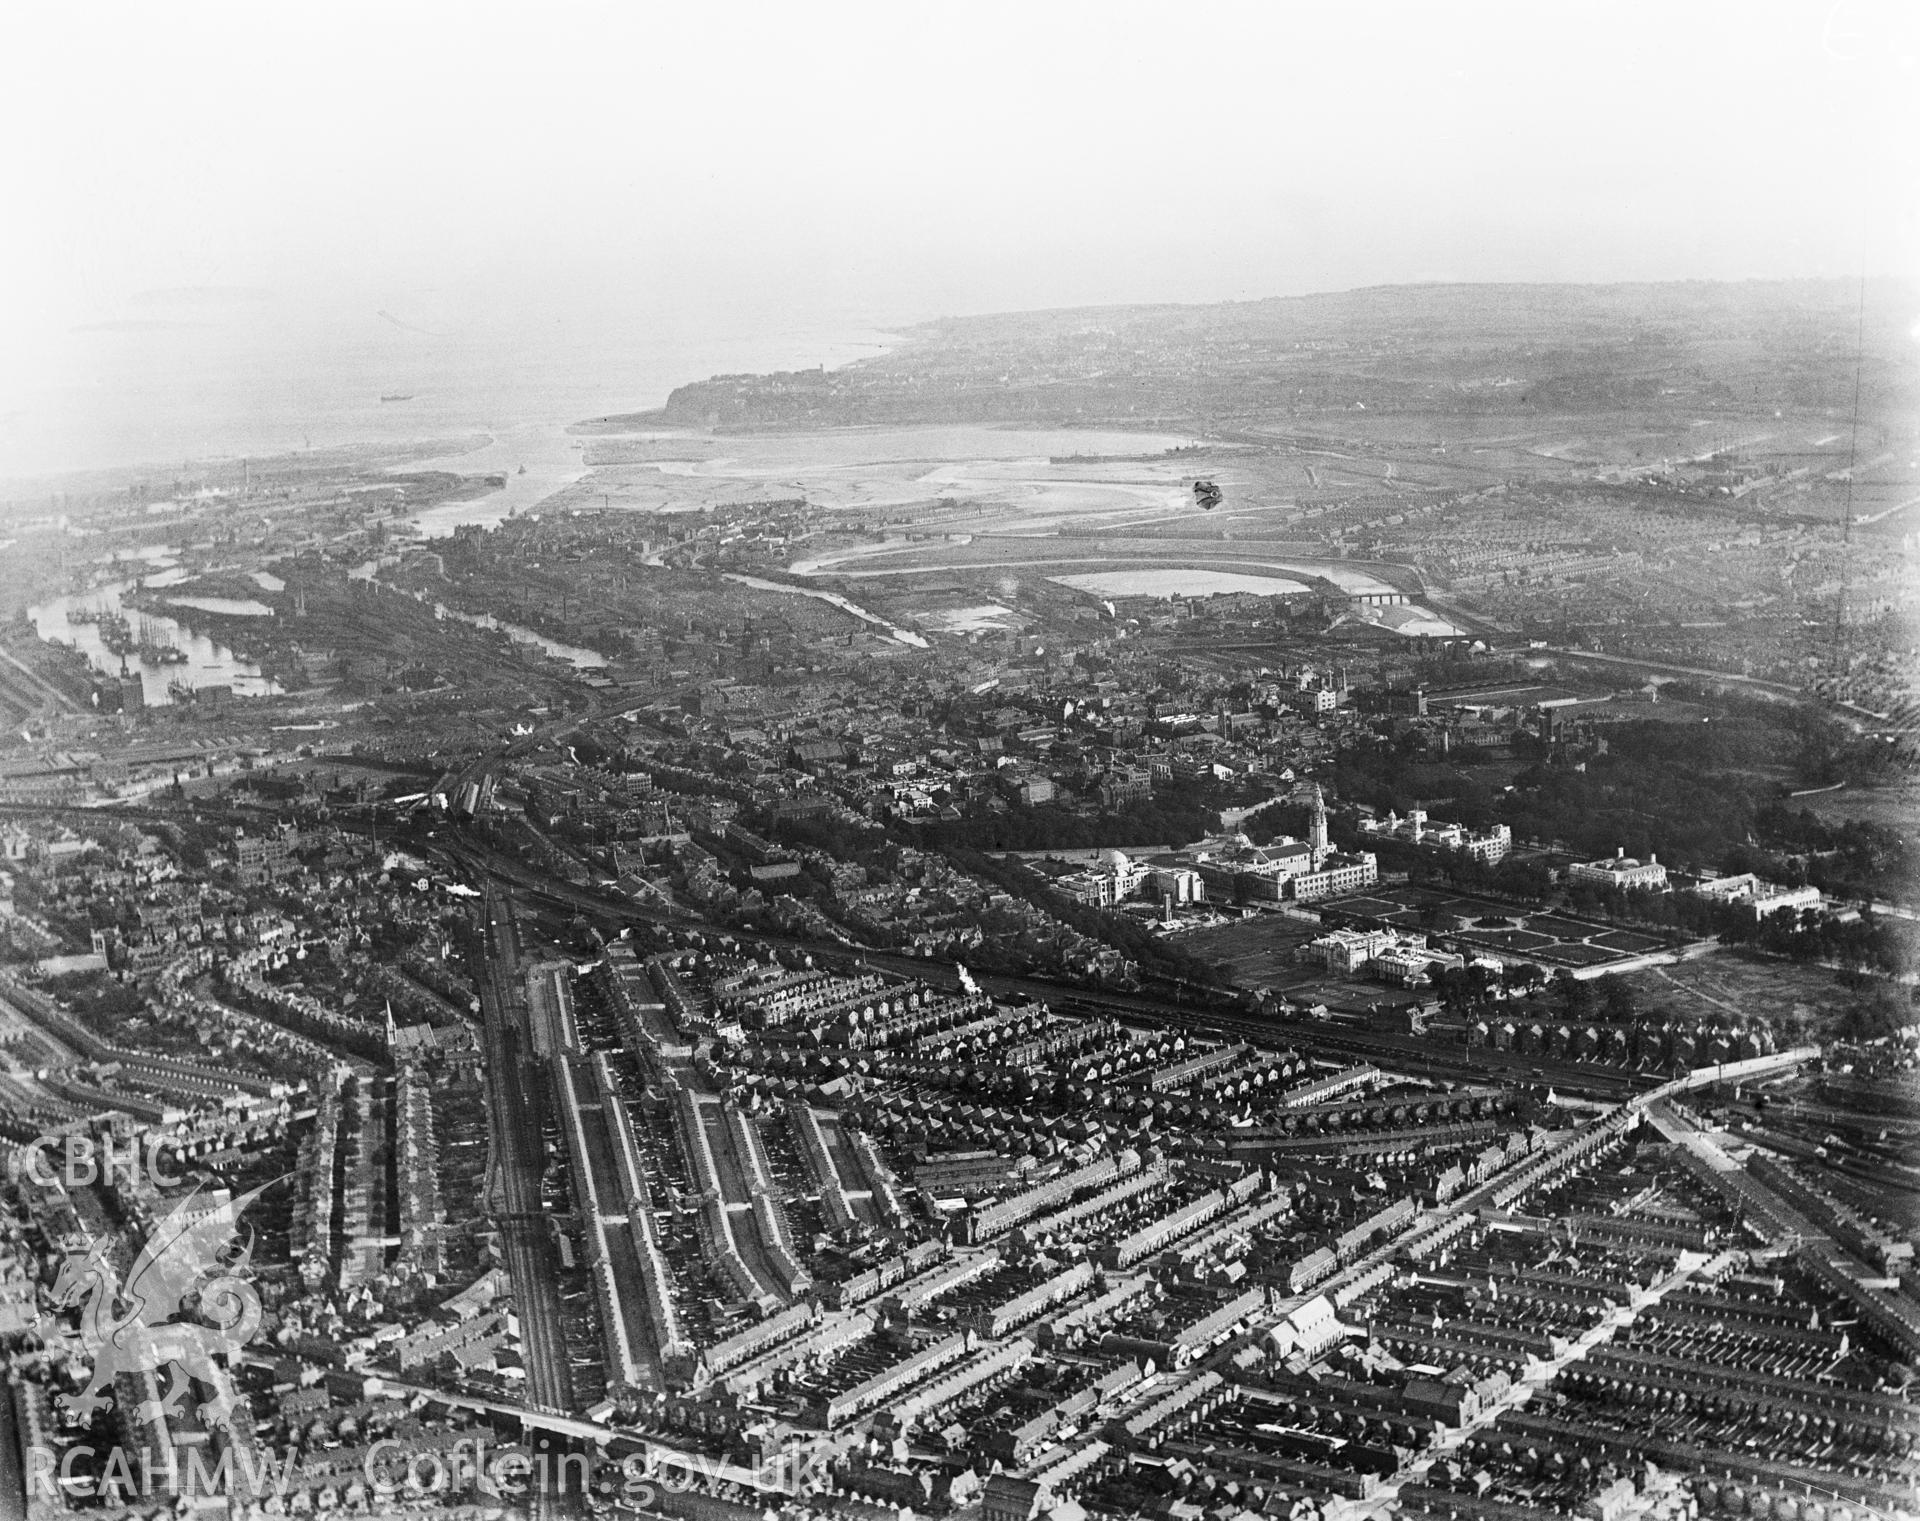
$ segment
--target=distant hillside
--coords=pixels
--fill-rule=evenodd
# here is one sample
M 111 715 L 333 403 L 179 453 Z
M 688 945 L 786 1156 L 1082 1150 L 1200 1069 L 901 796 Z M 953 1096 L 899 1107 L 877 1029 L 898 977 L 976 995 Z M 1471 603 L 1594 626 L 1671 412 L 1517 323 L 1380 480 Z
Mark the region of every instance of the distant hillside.
M 1420 285 L 1218 305 L 1090 308 L 943 319 L 913 330 L 900 348 L 841 370 L 722 376 L 676 389 L 658 417 L 669 424 L 739 430 L 942 423 L 1231 425 L 1237 421 L 1355 411 L 1449 415 L 1532 415 L 1681 409 L 1760 413 L 1780 409 L 1845 411 L 1852 407 L 1860 290 L 1852 281 L 1623 285 Z M 1920 398 L 1914 345 L 1906 332 L 1916 309 L 1913 288 L 1884 280 L 1868 286 L 1861 404 L 1869 417 L 1888 417 Z

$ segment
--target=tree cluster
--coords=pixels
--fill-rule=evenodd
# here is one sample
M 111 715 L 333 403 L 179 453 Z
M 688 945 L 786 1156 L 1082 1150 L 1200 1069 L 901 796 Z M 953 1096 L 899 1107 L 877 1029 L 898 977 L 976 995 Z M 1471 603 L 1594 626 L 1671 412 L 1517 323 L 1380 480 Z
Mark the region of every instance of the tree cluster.
M 953 820 L 936 819 L 905 825 L 910 836 L 924 848 L 946 852 L 1078 849 L 1144 844 L 1184 844 L 1219 830 L 1218 811 L 1195 804 L 1156 799 L 1115 811 L 1086 815 L 1055 808 L 1012 805 L 1003 812 L 984 812 Z

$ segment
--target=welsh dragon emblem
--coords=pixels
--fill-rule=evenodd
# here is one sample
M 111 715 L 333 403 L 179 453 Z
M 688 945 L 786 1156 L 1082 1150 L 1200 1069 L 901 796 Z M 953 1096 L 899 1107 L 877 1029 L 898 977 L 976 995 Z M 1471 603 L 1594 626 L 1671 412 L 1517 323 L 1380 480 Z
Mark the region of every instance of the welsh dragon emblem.
M 62 1407 L 84 1418 L 112 1401 L 107 1391 L 118 1376 L 171 1370 L 165 1396 L 142 1404 L 138 1415 L 176 1414 L 193 1378 L 213 1389 L 214 1397 L 197 1408 L 203 1419 L 223 1418 L 232 1405 L 230 1387 L 214 1356 L 238 1352 L 259 1330 L 262 1312 L 258 1294 L 246 1277 L 252 1251 L 251 1234 L 239 1253 L 228 1255 L 237 1239 L 239 1217 L 268 1185 L 208 1209 L 195 1188 L 155 1225 L 122 1286 L 111 1259 L 112 1240 L 100 1240 L 85 1251 L 69 1255 L 56 1280 L 52 1296 L 62 1308 L 85 1301 L 80 1320 L 80 1342 L 91 1363 L 90 1382 L 78 1396 L 61 1396 Z M 185 1318 L 190 1297 L 200 1319 Z

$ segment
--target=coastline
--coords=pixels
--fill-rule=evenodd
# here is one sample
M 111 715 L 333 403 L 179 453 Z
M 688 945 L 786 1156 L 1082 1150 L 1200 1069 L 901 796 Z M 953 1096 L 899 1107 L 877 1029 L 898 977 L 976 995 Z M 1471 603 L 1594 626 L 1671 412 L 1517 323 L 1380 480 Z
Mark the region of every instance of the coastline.
M 721 329 L 695 341 L 660 335 L 660 325 L 639 318 L 585 347 L 556 339 L 553 349 L 528 352 L 497 334 L 466 334 L 440 348 L 418 343 L 364 352 L 346 340 L 365 340 L 345 325 L 340 346 L 259 354 L 260 340 L 240 329 L 186 332 L 176 353 L 167 334 L 146 334 L 138 352 L 75 353 L 75 364 L 128 370 L 115 389 L 47 386 L 10 418 L 0 441 L 0 507 L 45 512 L 48 496 L 110 493 L 142 480 L 173 479 L 245 461 L 281 465 L 294 461 L 344 469 L 413 466 L 433 460 L 439 468 L 474 471 L 473 454 L 530 429 L 565 434 L 597 418 L 643 418 L 696 376 L 839 369 L 887 351 L 903 341 L 898 331 L 825 317 L 809 328 L 740 334 Z M 236 388 L 231 375 L 242 369 L 259 374 L 263 357 L 268 369 L 254 388 Z M 483 388 L 472 383 L 475 374 L 515 377 Z M 404 405 L 380 401 L 395 393 L 409 393 Z M 500 352 L 476 351 L 476 335 Z M 92 334 L 85 342 L 98 346 L 112 335 Z
M 691 434 L 693 430 L 667 423 L 665 402 L 660 407 L 558 423 L 529 423 L 491 433 L 473 449 L 417 462 L 417 467 L 505 474 L 505 487 L 464 502 L 447 502 L 408 518 L 424 540 L 443 538 L 463 526 L 493 527 L 515 513 L 527 511 L 592 475 L 597 467 L 587 462 L 586 454 L 591 440 L 622 438 L 658 431 L 668 434 Z M 832 364 L 821 363 L 820 371 L 847 369 L 875 355 L 865 354 Z M 892 344 L 866 344 L 882 353 Z

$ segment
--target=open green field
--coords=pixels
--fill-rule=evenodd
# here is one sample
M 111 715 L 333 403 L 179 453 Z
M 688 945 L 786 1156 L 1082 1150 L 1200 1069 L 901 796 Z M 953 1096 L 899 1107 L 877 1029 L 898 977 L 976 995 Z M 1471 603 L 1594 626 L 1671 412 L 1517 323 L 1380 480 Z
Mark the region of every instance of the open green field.
M 1847 786 L 1833 791 L 1786 799 L 1783 805 L 1792 810 L 1807 809 L 1831 825 L 1855 819 L 1910 833 L 1920 833 L 1920 780 L 1910 780 L 1899 784 L 1880 787 Z
M 1838 972 L 1820 966 L 1749 955 L 1732 950 L 1717 950 L 1695 960 L 1626 974 L 1647 1013 L 1691 1020 L 1729 1013 L 1766 1023 L 1782 1046 L 1831 1039 L 1836 1020 L 1859 994 L 1842 983 Z
M 1256 912 L 1237 922 L 1194 931 L 1179 937 L 1179 946 L 1202 959 L 1228 981 L 1247 987 L 1289 987 L 1325 977 L 1321 969 L 1296 965 L 1293 953 L 1318 932 L 1314 925 L 1281 914 Z

